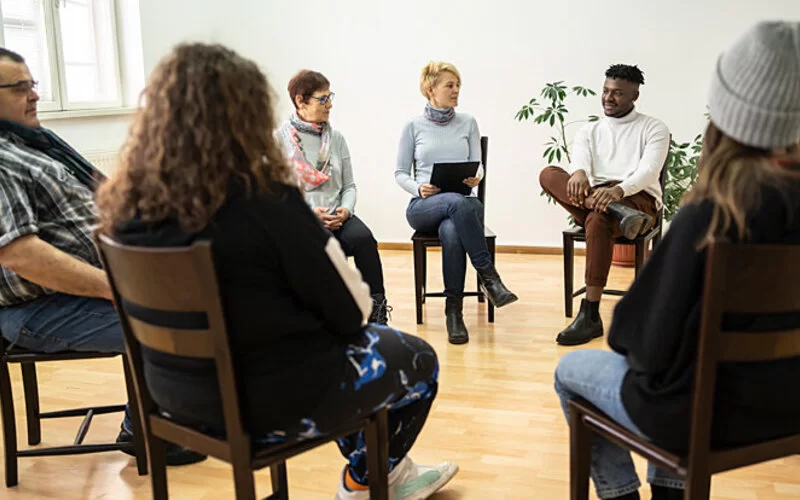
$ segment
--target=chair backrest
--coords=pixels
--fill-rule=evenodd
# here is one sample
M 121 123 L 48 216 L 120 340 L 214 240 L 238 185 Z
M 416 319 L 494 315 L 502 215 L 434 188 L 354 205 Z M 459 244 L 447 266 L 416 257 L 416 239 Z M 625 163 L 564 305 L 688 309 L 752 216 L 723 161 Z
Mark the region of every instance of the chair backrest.
M 144 379 L 141 346 L 167 354 L 215 361 L 227 437 L 230 446 L 244 446 L 249 455 L 249 440 L 243 430 L 236 381 L 216 276 L 213 264 L 210 241 L 201 241 L 187 247 L 142 248 L 123 245 L 105 235 L 97 234 L 96 239 L 122 322 L 128 354 L 131 360 L 144 420 L 158 413 Z
M 482 136 L 480 140 L 481 150 L 481 161 L 483 168 L 483 177 L 478 187 L 478 197 L 485 209 L 486 181 L 487 168 L 488 150 L 488 136 Z
M 758 245 L 715 242 L 708 246 L 702 302 L 689 453 L 689 465 L 707 463 L 710 452 L 715 389 L 717 370 L 720 363 L 772 361 L 800 356 L 800 328 L 781 331 L 750 333 L 723 331 L 723 315 L 731 314 L 775 315 L 800 311 L 800 245 Z
M 665 198 L 666 183 L 668 175 L 668 167 L 671 153 L 668 151 L 660 172 L 659 177 L 659 181 L 661 189 L 662 197 L 662 206 L 657 215 L 655 224 L 660 228 L 663 222 L 664 207 L 663 203 Z M 673 143 L 672 142 L 672 134 L 670 134 L 669 139 L 669 144 Z

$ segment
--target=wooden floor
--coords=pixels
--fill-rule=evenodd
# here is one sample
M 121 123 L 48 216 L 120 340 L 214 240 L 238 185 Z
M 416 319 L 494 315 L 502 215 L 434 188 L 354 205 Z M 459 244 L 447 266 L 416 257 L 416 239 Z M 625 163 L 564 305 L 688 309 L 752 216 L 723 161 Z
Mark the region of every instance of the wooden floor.
M 411 252 L 383 251 L 389 300 L 394 308 L 391 325 L 427 339 L 437 350 L 441 364 L 440 391 L 427 424 L 410 455 L 418 462 L 456 461 L 462 470 L 435 499 L 568 499 L 568 430 L 553 390 L 553 371 L 560 357 L 570 350 L 554 343 L 555 334 L 568 323 L 563 314 L 561 256 L 498 254 L 498 267 L 507 285 L 521 297 L 519 302 L 497 311 L 495 325 L 487 323 L 485 306 L 469 299 L 465 307 L 465 319 L 472 338 L 468 345 L 449 346 L 444 328 L 444 299 L 428 299 L 425 325 L 415 325 Z M 20 485 L 9 490 L 0 486 L 0 499 L 150 499 L 149 477 L 138 477 L 132 458 L 115 452 L 103 454 L 66 457 L 25 458 L 20 460 Z M 43 410 L 124 401 L 124 389 L 119 360 L 41 364 L 38 369 Z M 800 499 L 800 456 L 716 476 L 712 488 L 713 499 Z M 296 499 L 333 499 L 343 461 L 335 446 L 330 445 L 289 461 L 290 495 Z M 212 459 L 198 465 L 169 469 L 169 485 L 172 499 L 234 499 L 230 467 Z M 43 445 L 71 443 L 79 420 L 44 422 Z M 120 415 L 96 417 L 87 441 L 113 440 L 118 430 Z M 13 374 L 20 443 L 24 443 L 24 421 L 19 372 L 15 366 Z M 430 286 L 441 286 L 440 253 L 429 252 Z M 613 268 L 611 285 L 625 288 L 632 278 L 632 270 Z M 270 493 L 269 472 L 257 473 L 258 492 L 261 498 Z M 601 311 L 608 326 L 616 298 L 605 299 Z M 587 347 L 606 348 L 605 339 L 597 339 Z M 649 489 L 645 486 L 642 499 L 650 499 Z M 577 264 L 576 276 L 582 276 L 582 263 Z M 644 472 L 644 462 L 637 460 L 637 469 Z

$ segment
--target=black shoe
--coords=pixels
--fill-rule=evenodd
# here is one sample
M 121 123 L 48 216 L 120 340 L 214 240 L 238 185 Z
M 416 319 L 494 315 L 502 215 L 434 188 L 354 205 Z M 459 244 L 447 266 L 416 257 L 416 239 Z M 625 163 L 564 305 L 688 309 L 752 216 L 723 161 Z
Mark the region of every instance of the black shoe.
M 373 294 L 372 297 L 373 301 L 373 305 L 371 313 L 367 322 L 374 323 L 383 325 L 387 325 L 391 315 L 393 308 L 387 304 L 384 294 Z
M 607 212 L 611 215 L 619 220 L 622 233 L 625 238 L 632 240 L 638 236 L 644 234 L 652 228 L 654 223 L 654 218 L 645 213 L 618 202 L 610 203 L 607 207 Z
M 595 338 L 603 336 L 603 324 L 598 312 L 592 310 L 600 304 L 598 303 L 592 303 L 582 298 L 580 310 L 574 320 L 568 327 L 558 334 L 556 340 L 558 344 L 563 345 L 572 346 L 587 343 Z
M 633 491 L 635 492 L 629 493 L 609 500 L 640 500 L 640 497 L 638 491 Z
M 499 275 L 495 267 L 493 266 L 487 269 L 476 270 L 480 279 L 482 291 L 495 307 L 499 308 L 518 300 L 518 297 L 513 293 L 503 284 Z
M 683 500 L 684 496 L 684 490 L 680 489 L 661 486 L 651 484 L 652 500 Z
M 206 460 L 207 456 L 179 446 L 172 443 L 166 443 L 165 450 L 166 464 L 169 466 L 176 466 L 194 464 Z M 120 432 L 116 440 L 117 443 L 133 443 L 133 435 L 123 428 Z M 131 456 L 135 456 L 135 451 L 133 447 L 121 450 L 121 451 Z
M 446 326 L 448 334 L 448 339 L 451 344 L 463 344 L 469 342 L 469 337 L 468 332 L 463 320 L 463 298 L 452 298 L 448 297 L 446 300 L 445 314 L 446 312 Z

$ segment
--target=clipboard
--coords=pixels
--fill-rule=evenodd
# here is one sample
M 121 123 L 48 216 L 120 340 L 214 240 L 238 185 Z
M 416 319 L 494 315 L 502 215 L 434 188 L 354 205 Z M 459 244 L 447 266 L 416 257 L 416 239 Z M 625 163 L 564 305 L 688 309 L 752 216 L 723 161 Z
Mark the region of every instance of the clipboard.
M 472 192 L 472 188 L 463 183 L 463 180 L 469 177 L 475 177 L 480 163 L 479 161 L 472 161 L 468 162 L 434 163 L 432 173 L 429 183 L 440 188 L 442 192 L 455 192 L 464 195 L 468 195 Z

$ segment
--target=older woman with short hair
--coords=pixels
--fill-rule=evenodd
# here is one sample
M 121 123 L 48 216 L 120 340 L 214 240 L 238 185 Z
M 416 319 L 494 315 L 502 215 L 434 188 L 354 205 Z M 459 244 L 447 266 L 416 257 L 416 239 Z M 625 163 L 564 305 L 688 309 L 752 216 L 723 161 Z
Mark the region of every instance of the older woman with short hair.
M 291 79 L 288 85 L 288 92 L 295 109 L 280 128 L 280 136 L 304 194 L 306 201 L 324 226 L 338 240 L 346 255 L 353 257 L 356 266 L 369 286 L 374 305 L 368 321 L 386 325 L 391 307 L 387 305 L 382 267 L 376 241 L 370 229 L 354 213 L 357 195 L 349 149 L 343 135 L 332 127 L 329 120 L 335 94 L 330 91 L 330 81 L 317 71 L 302 70 Z
M 411 118 L 404 127 L 399 144 L 396 167 L 394 172 L 397 183 L 413 196 L 407 208 L 406 218 L 414 230 L 438 234 L 442 243 L 442 262 L 446 301 L 446 322 L 449 341 L 454 344 L 468 343 L 468 332 L 463 321 L 463 298 L 467 255 L 477 271 L 485 294 L 496 307 L 501 307 L 517 300 L 517 296 L 505 287 L 493 263 L 485 240 L 483 224 L 483 205 L 477 197 L 477 187 L 483 175 L 482 165 L 475 176 L 463 180 L 472 190 L 468 196 L 453 192 L 440 192 L 440 187 L 430 184 L 434 164 L 481 160 L 480 135 L 476 119 L 466 113 L 456 113 L 461 83 L 460 73 L 451 63 L 431 62 L 423 68 L 420 80 L 420 92 L 428 100 L 423 114 Z

